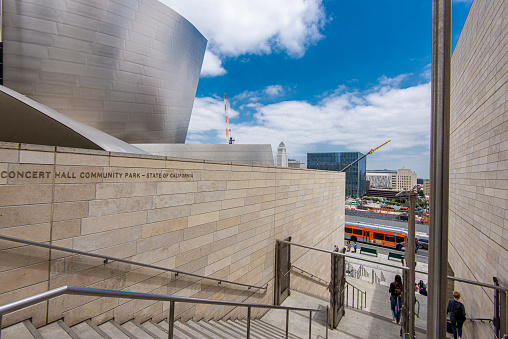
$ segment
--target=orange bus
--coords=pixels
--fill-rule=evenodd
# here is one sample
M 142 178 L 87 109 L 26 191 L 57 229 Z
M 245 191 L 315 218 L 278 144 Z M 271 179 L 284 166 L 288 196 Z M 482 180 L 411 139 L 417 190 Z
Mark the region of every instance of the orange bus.
M 345 239 L 357 242 L 362 242 L 385 246 L 397 249 L 398 250 L 403 250 L 407 241 L 407 232 L 405 229 L 389 226 L 371 224 L 360 222 L 345 222 Z

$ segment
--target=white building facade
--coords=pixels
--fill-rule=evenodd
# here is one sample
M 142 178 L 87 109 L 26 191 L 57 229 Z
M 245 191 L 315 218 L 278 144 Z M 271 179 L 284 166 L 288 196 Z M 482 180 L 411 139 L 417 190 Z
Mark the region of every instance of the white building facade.
M 397 171 L 388 170 L 375 170 L 371 171 L 366 171 L 366 180 L 370 182 L 370 188 L 389 189 L 393 189 L 396 184 Z
M 276 166 L 287 167 L 288 167 L 288 157 L 285 145 L 283 142 L 281 142 L 277 150 L 276 161 Z
M 398 190 L 404 190 L 408 191 L 412 189 L 413 187 L 417 185 L 417 174 L 409 169 L 399 169 L 398 171 L 397 169 L 396 181 L 396 185 L 395 189 Z
M 306 163 L 293 159 L 289 159 L 288 162 L 288 167 L 293 168 L 306 169 Z

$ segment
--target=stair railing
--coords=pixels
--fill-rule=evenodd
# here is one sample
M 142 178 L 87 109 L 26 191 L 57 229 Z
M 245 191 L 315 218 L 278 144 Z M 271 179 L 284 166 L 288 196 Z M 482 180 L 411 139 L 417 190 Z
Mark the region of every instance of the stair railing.
M 64 286 L 23 299 L 1 306 L 0 307 L 0 339 L 1 339 L 1 325 L 3 315 L 7 314 L 44 301 L 63 295 L 75 295 L 116 298 L 135 299 L 158 301 L 166 301 L 170 302 L 170 306 L 168 320 L 169 325 L 168 332 L 168 338 L 173 339 L 176 303 L 190 303 L 242 307 L 247 307 L 247 322 L 246 337 L 250 339 L 251 335 L 251 309 L 256 308 L 286 310 L 286 339 L 289 335 L 289 311 L 300 311 L 309 312 L 309 339 L 311 338 L 312 330 L 312 313 L 317 312 L 326 313 L 326 338 L 328 338 L 329 316 L 329 306 L 324 309 L 313 309 L 296 307 L 278 306 L 262 304 L 247 303 L 202 299 L 152 294 L 89 288 L 68 286 Z
M 366 298 L 367 292 L 361 290 L 355 286 L 350 283 L 346 281 L 345 290 L 346 295 L 345 300 L 346 307 L 350 306 L 349 305 L 349 286 L 351 286 L 352 290 L 352 302 L 351 307 L 363 310 L 364 306 L 366 309 Z M 357 296 L 356 301 L 356 306 L 355 307 L 355 291 Z
M 35 246 L 81 255 L 103 259 L 105 265 L 109 262 L 120 262 L 143 267 L 175 273 L 175 278 L 179 275 L 184 275 L 204 279 L 216 281 L 218 284 L 225 283 L 246 287 L 249 289 L 253 288 L 263 290 L 267 290 L 268 284 L 264 286 L 257 286 L 221 279 L 210 277 L 168 268 L 152 265 L 114 257 L 98 254 L 52 245 L 32 241 L 0 235 L 0 239 Z
M 301 272 L 310 276 L 310 277 L 320 281 L 322 283 L 326 285 L 327 287 L 329 284 L 329 282 L 317 276 L 294 265 L 291 265 L 289 271 L 296 270 L 300 271 Z
M 377 273 L 373 268 L 372 271 L 372 284 L 376 284 L 379 285 L 381 281 L 381 280 L 377 274 Z

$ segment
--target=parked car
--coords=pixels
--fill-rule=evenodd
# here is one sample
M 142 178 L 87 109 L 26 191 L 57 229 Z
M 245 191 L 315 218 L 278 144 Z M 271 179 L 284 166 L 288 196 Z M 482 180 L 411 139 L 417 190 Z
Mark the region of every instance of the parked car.
M 428 239 L 426 238 L 418 238 L 418 246 L 420 249 L 424 249 L 428 250 Z

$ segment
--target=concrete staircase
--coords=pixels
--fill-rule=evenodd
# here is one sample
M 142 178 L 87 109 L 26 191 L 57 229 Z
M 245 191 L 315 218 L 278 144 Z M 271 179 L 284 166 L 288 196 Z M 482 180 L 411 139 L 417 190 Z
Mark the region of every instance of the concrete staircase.
M 111 320 L 98 326 L 88 320 L 70 327 L 61 320 L 36 329 L 29 320 L 13 325 L 2 330 L 1 339 L 25 339 L 29 338 L 60 339 L 97 339 L 105 338 L 136 339 L 150 339 L 157 338 L 164 339 L 168 337 L 167 333 L 169 326 L 166 320 L 156 323 L 150 320 L 140 324 L 133 320 L 120 324 Z M 346 308 L 346 314 L 336 330 L 329 330 L 329 338 L 399 338 L 400 327 L 392 323 L 389 309 L 388 288 L 382 285 L 373 285 L 366 280 L 347 278 L 361 289 L 367 291 L 367 308 L 361 310 Z M 247 331 L 247 320 L 194 321 L 190 320 L 186 322 L 175 321 L 174 338 L 245 338 Z M 286 312 L 272 309 L 260 319 L 251 321 L 251 337 L 256 339 L 267 338 L 285 338 L 286 318 Z M 330 301 L 313 297 L 293 290 L 290 296 L 284 301 L 283 306 L 302 307 L 317 309 L 325 309 Z M 308 338 L 309 322 L 309 312 L 290 312 L 289 338 Z M 312 338 L 324 339 L 326 335 L 326 318 L 324 313 L 312 313 Z M 423 297 L 416 295 L 422 302 L 421 317 L 416 322 L 418 339 L 426 338 L 424 329 L 426 320 L 426 302 Z
M 43 339 L 101 339 L 105 338 L 120 339 L 163 339 L 168 337 L 167 333 L 169 325 L 165 320 L 157 323 L 150 320 L 140 324 L 133 320 L 120 325 L 112 320 L 97 326 L 90 321 L 83 322 L 73 326 L 69 327 L 61 320 L 36 329 L 29 320 L 25 321 L 6 328 L 2 330 L 2 339 L 25 339 L 30 338 Z M 174 337 L 183 339 L 192 338 L 246 338 L 247 326 L 246 320 L 229 321 L 195 321 L 191 320 L 186 322 L 175 321 Z M 283 338 L 285 334 L 284 330 L 262 320 L 251 320 L 251 338 Z M 299 338 L 291 333 L 290 338 Z

